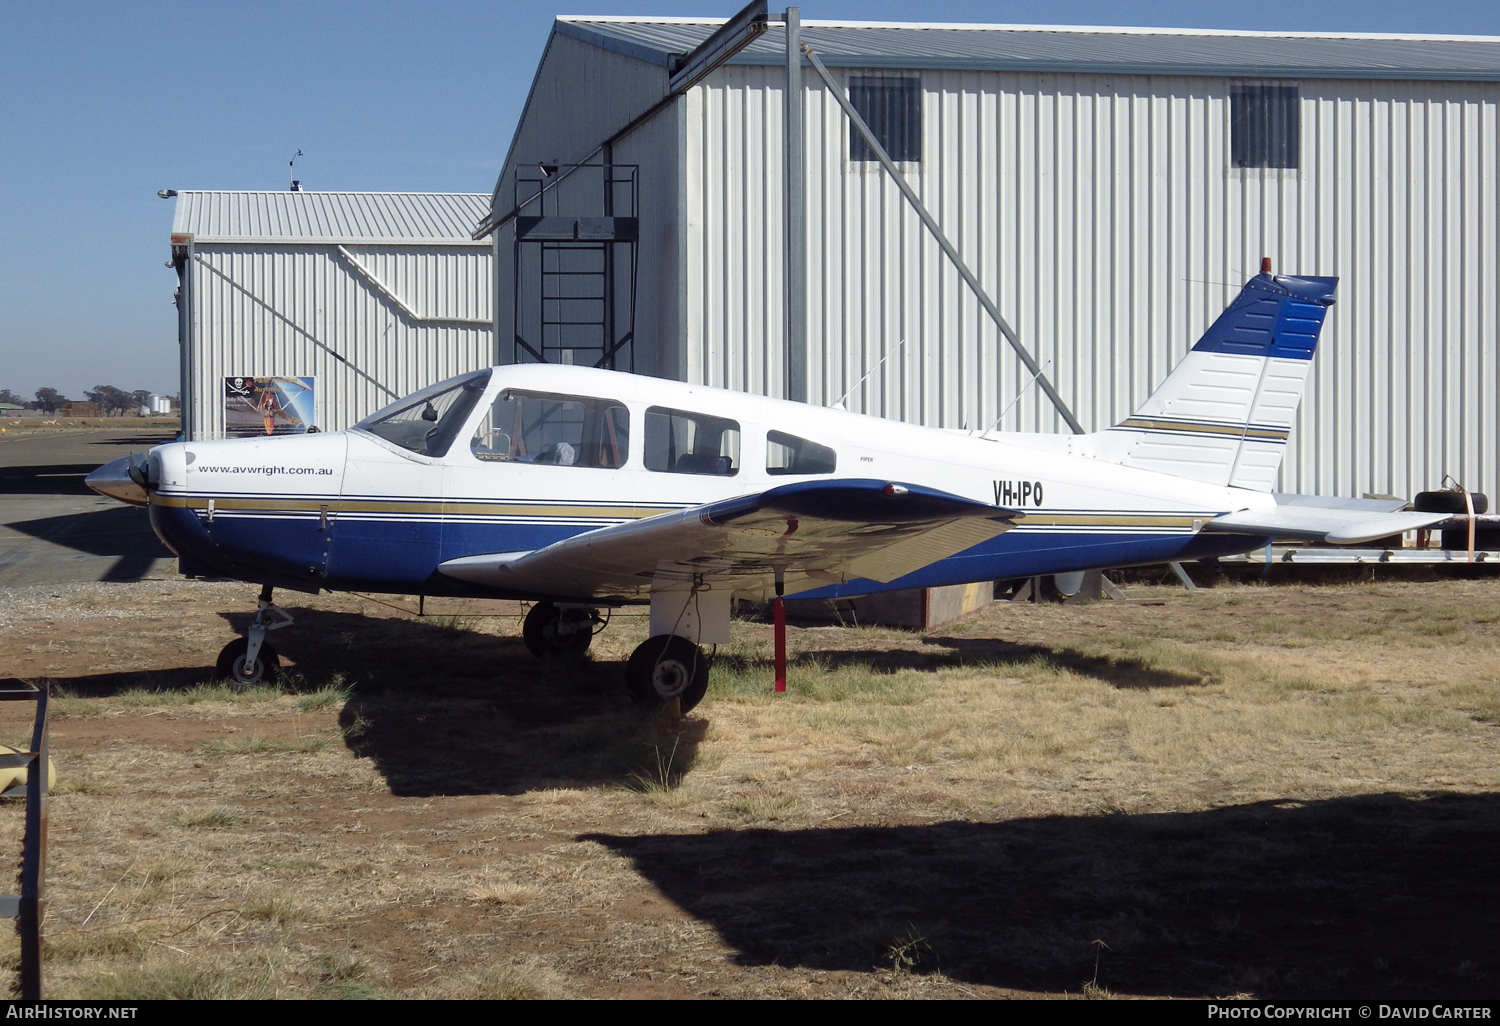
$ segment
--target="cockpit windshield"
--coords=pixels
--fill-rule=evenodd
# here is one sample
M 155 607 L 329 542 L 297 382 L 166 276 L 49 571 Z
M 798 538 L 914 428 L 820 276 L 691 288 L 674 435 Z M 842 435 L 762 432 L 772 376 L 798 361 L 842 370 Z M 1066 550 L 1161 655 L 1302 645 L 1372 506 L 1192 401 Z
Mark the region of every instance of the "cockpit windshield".
M 446 454 L 489 382 L 491 370 L 487 369 L 457 378 L 449 379 L 415 393 L 386 407 L 355 425 L 354 429 L 368 432 L 417 454 L 438 458 Z

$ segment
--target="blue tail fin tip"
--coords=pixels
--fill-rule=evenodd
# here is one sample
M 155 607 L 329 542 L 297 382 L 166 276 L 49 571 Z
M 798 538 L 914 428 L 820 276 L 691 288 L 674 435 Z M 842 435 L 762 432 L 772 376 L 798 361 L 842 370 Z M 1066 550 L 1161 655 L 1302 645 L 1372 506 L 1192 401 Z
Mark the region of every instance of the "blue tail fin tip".
M 1290 359 L 1312 359 L 1327 308 L 1335 302 L 1334 295 L 1339 280 L 1335 277 L 1273 275 L 1262 273 L 1252 278 L 1193 348 L 1197 351 L 1235 353 L 1244 355 Z

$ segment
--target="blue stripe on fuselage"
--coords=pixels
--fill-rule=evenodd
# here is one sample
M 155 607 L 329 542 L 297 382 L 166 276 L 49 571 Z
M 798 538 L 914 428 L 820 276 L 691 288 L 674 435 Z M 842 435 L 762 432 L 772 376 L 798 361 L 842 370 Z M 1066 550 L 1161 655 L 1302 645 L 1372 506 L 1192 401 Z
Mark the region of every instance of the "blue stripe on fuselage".
M 223 575 L 257 581 L 288 578 L 329 589 L 441 595 L 501 594 L 436 573 L 436 566 L 446 560 L 482 552 L 533 551 L 586 531 L 575 523 L 495 524 L 462 522 L 334 519 L 325 533 L 315 516 L 292 519 L 282 516 L 218 516 L 210 528 L 201 512 L 152 505 L 151 517 L 158 534 L 174 551 Z M 1145 533 L 1141 532 L 1015 530 L 889 583 L 861 580 L 799 593 L 798 598 L 826 598 L 1108 567 L 1197 559 L 1254 550 L 1266 539 L 1221 534 Z M 289 527 L 297 537 L 296 552 L 288 552 Z M 317 558 L 326 537 L 326 558 Z

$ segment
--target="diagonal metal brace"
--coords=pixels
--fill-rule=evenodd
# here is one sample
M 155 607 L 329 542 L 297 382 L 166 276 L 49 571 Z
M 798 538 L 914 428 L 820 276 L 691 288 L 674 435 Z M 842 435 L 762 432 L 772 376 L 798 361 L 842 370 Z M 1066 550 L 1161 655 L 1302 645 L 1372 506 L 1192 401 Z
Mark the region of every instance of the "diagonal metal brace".
M 802 51 L 861 135 L 978 300 L 1023 364 L 1032 375 L 1064 421 L 1075 434 L 1086 434 L 1080 423 L 1032 356 L 1025 348 L 952 243 L 948 239 L 894 163 L 882 145 L 811 47 L 804 43 Z

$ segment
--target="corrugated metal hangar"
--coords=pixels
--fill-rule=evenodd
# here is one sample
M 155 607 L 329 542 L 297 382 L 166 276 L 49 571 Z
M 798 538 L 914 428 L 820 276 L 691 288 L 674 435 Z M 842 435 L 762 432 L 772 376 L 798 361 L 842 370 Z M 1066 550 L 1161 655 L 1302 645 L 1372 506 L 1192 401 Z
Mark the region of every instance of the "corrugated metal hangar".
M 1500 464 L 1496 335 L 1500 280 L 1499 39 L 970 25 L 846 24 L 808 20 L 799 32 L 878 139 L 1085 430 L 1116 424 L 1146 397 L 1268 255 L 1277 271 L 1342 278 L 1281 478 L 1281 489 L 1335 495 L 1414 494 L 1452 475 L 1474 490 L 1493 490 Z M 712 19 L 564 18 L 556 22 L 478 237 L 494 237 L 500 358 L 586 362 L 809 401 L 947 428 L 1068 430 L 860 134 L 808 58 L 792 71 L 780 14 L 739 49 L 708 40 L 725 23 Z M 805 286 L 784 227 L 801 191 L 805 205 Z M 787 110 L 804 121 L 803 171 L 788 178 Z M 805 287 L 805 349 L 785 297 Z M 793 73 L 802 102 L 785 105 Z M 612 166 L 574 173 L 575 163 Z
M 304 192 L 185 192 L 178 193 L 171 240 L 173 261 L 179 276 L 178 307 L 185 438 L 194 440 L 226 435 L 226 403 L 237 379 L 274 378 L 294 383 L 304 423 L 326 430 L 343 429 L 396 398 L 453 375 L 493 363 L 493 250 L 470 236 L 491 198 L 483 195 Z

